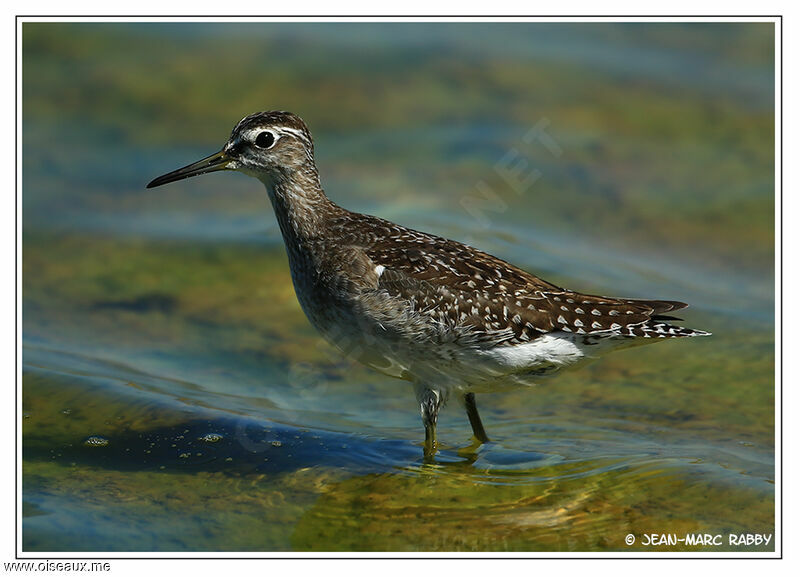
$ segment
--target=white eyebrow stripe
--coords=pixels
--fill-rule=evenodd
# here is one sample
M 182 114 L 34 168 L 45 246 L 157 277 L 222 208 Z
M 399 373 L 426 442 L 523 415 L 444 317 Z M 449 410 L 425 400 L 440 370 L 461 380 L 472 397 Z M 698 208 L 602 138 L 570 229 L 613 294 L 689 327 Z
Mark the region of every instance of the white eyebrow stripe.
M 306 142 L 309 142 L 308 136 L 301 130 L 296 129 L 282 126 L 277 128 L 278 131 L 283 132 L 288 134 L 292 134 L 300 138 Z

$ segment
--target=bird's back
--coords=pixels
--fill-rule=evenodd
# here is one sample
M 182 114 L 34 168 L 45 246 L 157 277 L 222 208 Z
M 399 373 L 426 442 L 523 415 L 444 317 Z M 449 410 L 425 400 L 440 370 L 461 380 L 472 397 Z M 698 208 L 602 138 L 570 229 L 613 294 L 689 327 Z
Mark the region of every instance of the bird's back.
M 606 333 L 645 338 L 654 336 L 681 337 L 704 333 L 669 325 L 667 314 L 686 307 L 685 303 L 668 300 L 647 300 L 588 295 L 559 287 L 489 254 L 459 242 L 406 228 L 376 217 L 350 213 L 339 224 L 339 243 L 361 257 L 362 262 L 356 267 L 360 275 L 360 291 L 383 291 L 436 322 L 463 327 L 496 340 L 497 345 L 527 342 L 545 334 L 559 331 L 584 335 Z

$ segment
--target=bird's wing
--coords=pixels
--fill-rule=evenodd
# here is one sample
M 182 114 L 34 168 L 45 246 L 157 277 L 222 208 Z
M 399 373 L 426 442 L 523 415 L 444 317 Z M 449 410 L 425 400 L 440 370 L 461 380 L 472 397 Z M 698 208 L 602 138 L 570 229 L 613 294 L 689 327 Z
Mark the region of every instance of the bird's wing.
M 551 318 L 554 322 L 555 329 L 581 334 L 589 334 L 611 332 L 632 336 L 641 334 L 637 328 L 651 321 L 664 320 L 673 318 L 662 314 L 684 308 L 686 304 L 678 301 L 626 299 L 583 294 L 571 291 L 545 293 Z
M 684 308 L 686 304 L 674 301 L 623 299 L 583 294 L 563 289 L 486 253 L 454 241 L 403 229 L 407 235 L 387 235 L 370 243 L 364 250 L 375 272 L 374 287 L 406 302 L 416 311 L 453 326 L 463 326 L 492 337 L 498 344 L 529 341 L 544 333 L 558 331 L 591 334 L 611 331 L 632 334 L 629 328 L 662 318 L 664 313 Z

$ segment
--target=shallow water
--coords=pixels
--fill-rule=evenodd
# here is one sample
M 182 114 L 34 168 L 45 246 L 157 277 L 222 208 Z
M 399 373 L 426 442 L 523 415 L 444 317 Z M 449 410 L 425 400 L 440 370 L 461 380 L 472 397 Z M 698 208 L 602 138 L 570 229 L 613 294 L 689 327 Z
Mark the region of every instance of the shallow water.
M 271 26 L 260 29 L 40 25 L 23 29 L 23 551 L 669 551 L 774 550 L 774 540 L 761 548 L 728 546 L 728 533 L 774 533 L 774 225 L 770 29 L 749 27 L 643 29 L 609 26 L 506 30 L 494 26 L 480 41 L 452 30 L 371 28 L 361 41 L 375 43 L 375 53 L 365 53 L 345 29 Z M 563 286 L 594 293 L 682 300 L 691 304 L 683 324 L 711 331 L 714 337 L 673 341 L 622 351 L 535 387 L 477 397 L 491 443 L 475 448 L 464 411 L 454 402 L 440 416 L 441 450 L 434 464 L 422 460 L 422 430 L 411 387 L 348 361 L 319 339 L 296 303 L 277 226 L 260 183 L 240 175 L 216 174 L 145 191 L 149 179 L 217 150 L 237 118 L 258 108 L 291 106 L 252 103 L 225 88 L 241 81 L 251 60 L 221 67 L 230 51 L 252 54 L 269 47 L 292 53 L 291 67 L 256 61 L 294 99 L 315 133 L 318 162 L 328 194 L 342 205 L 473 244 Z M 723 533 L 722 547 L 625 545 L 625 535 L 651 533 Z M 501 168 L 518 154 L 538 176 L 522 189 L 504 177 Z M 227 78 L 211 88 L 190 65 L 200 52 Z M 60 109 L 50 109 L 43 95 L 64 79 L 65 69 L 73 72 Z M 728 75 L 703 75 L 688 62 L 710 62 L 741 73 L 733 83 Z M 330 70 L 312 57 L 320 46 L 349 64 Z M 351 81 L 372 77 L 373 106 L 364 103 Z M 556 147 L 525 137 L 542 120 Z M 155 63 L 180 72 L 173 86 L 152 71 Z M 300 93 L 312 83 L 332 99 L 309 100 Z M 105 82 L 102 102 L 87 98 L 100 78 Z M 191 82 L 199 83 L 193 100 L 182 101 Z M 502 103 L 502 113 L 486 114 L 490 102 Z M 219 53 L 209 38 L 230 40 Z M 401 117 L 414 101 L 420 116 Z M 477 62 L 482 42 L 494 47 Z

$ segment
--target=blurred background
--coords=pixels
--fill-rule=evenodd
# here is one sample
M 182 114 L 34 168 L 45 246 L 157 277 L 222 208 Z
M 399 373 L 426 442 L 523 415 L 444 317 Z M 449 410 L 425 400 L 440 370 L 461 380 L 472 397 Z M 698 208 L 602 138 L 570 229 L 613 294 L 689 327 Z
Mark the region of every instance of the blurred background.
M 623 537 L 644 532 L 774 532 L 774 32 L 772 23 L 370 23 L 124 24 L 27 22 L 22 32 L 23 196 L 23 551 L 464 551 L 631 551 Z M 715 334 L 624 351 L 535 387 L 477 399 L 492 443 L 471 452 L 469 423 L 456 403 L 440 416 L 441 451 L 438 465 L 422 464 L 422 426 L 411 387 L 349 362 L 318 338 L 296 303 L 278 227 L 261 184 L 240 174 L 218 173 L 146 191 L 150 179 L 217 151 L 242 116 L 266 109 L 291 110 L 308 122 L 324 187 L 335 203 L 472 244 L 560 285 L 592 293 L 690 302 L 683 323 Z

